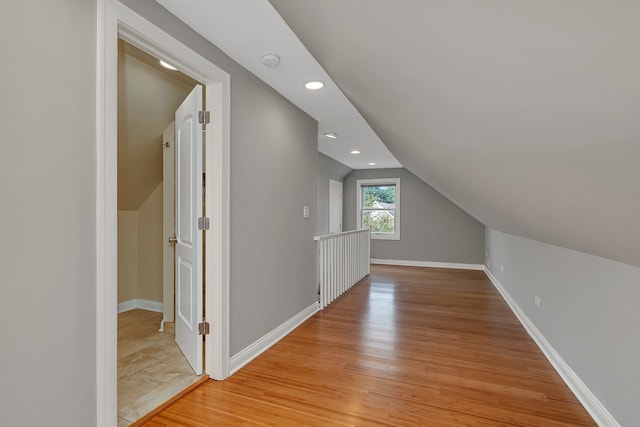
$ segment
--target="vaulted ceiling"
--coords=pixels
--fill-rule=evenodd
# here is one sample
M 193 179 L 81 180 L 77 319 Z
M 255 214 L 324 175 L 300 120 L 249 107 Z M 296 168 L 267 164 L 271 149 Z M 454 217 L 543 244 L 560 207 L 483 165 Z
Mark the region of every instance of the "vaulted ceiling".
M 278 13 L 400 163 L 487 226 L 497 230 L 640 266 L 640 113 L 640 2 L 567 1 L 441 0 L 269 0 Z

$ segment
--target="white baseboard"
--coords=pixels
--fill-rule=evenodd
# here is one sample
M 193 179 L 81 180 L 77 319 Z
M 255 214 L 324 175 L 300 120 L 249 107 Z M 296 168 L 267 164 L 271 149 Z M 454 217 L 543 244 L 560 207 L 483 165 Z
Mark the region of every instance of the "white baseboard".
M 162 313 L 163 311 L 163 303 L 161 302 L 154 301 L 142 299 L 138 299 L 138 308 L 141 309 L 149 311 L 158 312 Z
M 136 308 L 137 308 L 137 300 L 133 299 L 134 300 L 130 300 L 119 303 L 117 307 L 118 313 L 120 313 L 132 310 Z
M 236 372 L 276 343 L 296 328 L 319 310 L 319 305 L 317 302 L 312 304 L 291 318 L 238 353 L 229 359 L 229 376 Z
M 564 360 L 532 322 L 516 302 L 499 282 L 489 269 L 485 268 L 485 272 L 495 287 L 500 293 L 527 332 L 531 337 L 567 385 L 594 420 L 601 427 L 620 427 L 620 425 L 579 377 Z
M 163 312 L 163 306 L 162 302 L 153 301 L 142 299 L 132 299 L 118 304 L 118 313 L 129 311 L 137 308 L 149 311 L 158 312 Z
M 476 270 L 484 270 L 484 265 L 480 264 L 451 263 L 447 262 L 412 261 L 406 260 L 377 259 L 373 258 L 369 261 L 373 264 L 389 265 L 408 266 L 420 267 L 441 268 L 457 269 Z

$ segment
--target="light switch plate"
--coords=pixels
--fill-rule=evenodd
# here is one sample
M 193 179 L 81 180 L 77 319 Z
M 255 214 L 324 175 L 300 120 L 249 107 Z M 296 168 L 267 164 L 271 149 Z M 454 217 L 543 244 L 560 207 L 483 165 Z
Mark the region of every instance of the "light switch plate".
M 308 219 L 310 216 L 310 207 L 308 206 L 304 206 L 303 209 L 303 218 Z

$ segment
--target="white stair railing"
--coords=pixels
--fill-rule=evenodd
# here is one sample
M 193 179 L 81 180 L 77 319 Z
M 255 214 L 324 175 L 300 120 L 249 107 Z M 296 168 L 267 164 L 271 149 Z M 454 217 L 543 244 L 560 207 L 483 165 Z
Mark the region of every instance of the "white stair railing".
M 315 236 L 314 240 L 318 241 L 317 249 L 318 259 L 319 301 L 320 309 L 324 308 L 368 274 L 370 273 L 370 229 L 364 229 L 319 236 Z

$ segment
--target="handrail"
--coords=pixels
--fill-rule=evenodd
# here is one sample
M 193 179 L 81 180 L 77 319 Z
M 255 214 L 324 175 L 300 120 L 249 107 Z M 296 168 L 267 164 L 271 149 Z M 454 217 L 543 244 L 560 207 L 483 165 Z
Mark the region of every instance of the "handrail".
M 318 241 L 317 247 L 318 271 L 318 288 L 320 309 L 322 309 L 348 290 L 370 273 L 370 229 L 362 229 L 319 236 L 315 236 L 314 240 Z
M 332 238 L 338 237 L 339 236 L 353 234 L 360 233 L 366 230 L 369 230 L 366 228 L 362 228 L 364 229 L 359 229 L 340 232 L 328 234 L 324 235 L 314 236 L 314 240 L 319 241 L 326 240 Z

